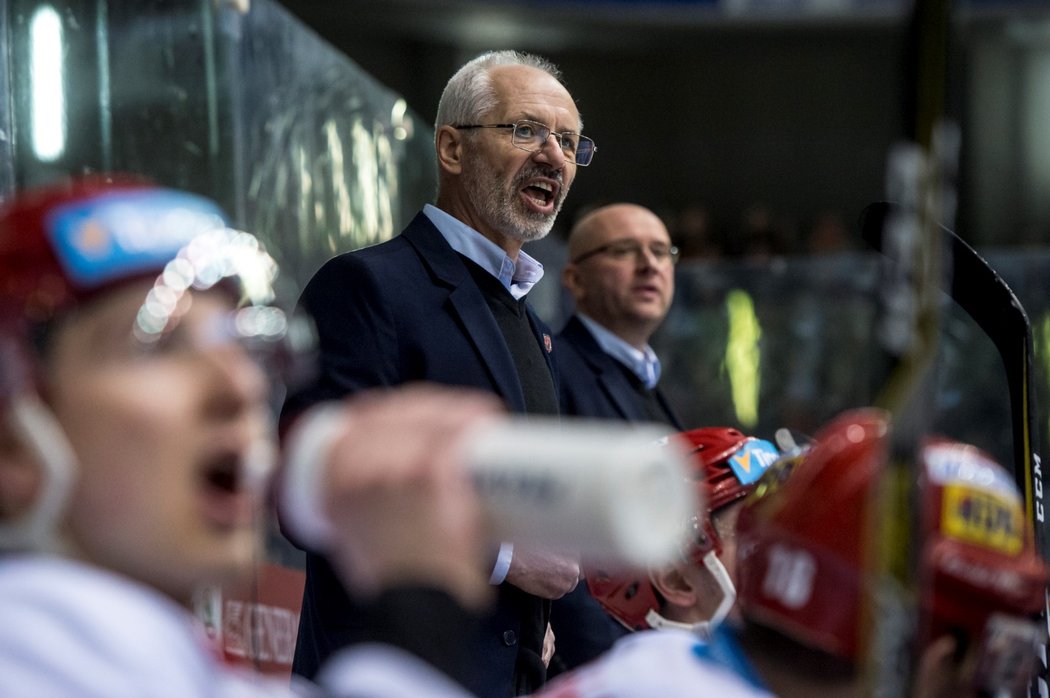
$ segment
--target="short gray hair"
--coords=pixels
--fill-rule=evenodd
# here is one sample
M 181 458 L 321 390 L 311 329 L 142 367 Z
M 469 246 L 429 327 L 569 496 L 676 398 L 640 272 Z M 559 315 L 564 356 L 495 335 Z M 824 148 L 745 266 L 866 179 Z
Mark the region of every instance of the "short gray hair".
M 532 54 L 510 50 L 501 50 L 482 54 L 463 65 L 448 81 L 439 102 L 435 124 L 435 132 L 441 125 L 475 123 L 497 105 L 497 98 L 491 82 L 490 69 L 500 66 L 519 65 L 536 68 L 545 72 L 561 82 L 561 72 L 555 65 L 545 58 Z

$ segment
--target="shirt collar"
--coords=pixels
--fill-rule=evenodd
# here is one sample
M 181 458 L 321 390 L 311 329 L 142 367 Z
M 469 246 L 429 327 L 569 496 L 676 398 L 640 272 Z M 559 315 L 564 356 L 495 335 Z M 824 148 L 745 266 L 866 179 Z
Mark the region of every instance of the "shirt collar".
M 430 204 L 426 204 L 422 210 L 453 249 L 477 264 L 497 278 L 516 300 L 524 297 L 529 291 L 543 276 L 543 265 L 538 261 L 523 251 L 519 252 L 517 263 L 512 260 L 504 250 L 472 228 L 444 211 Z
M 596 321 L 582 313 L 577 311 L 576 315 L 590 332 L 603 351 L 629 368 L 649 390 L 657 385 L 661 372 L 661 367 L 659 359 L 650 345 L 646 344 L 643 350 L 639 350 L 631 345 Z

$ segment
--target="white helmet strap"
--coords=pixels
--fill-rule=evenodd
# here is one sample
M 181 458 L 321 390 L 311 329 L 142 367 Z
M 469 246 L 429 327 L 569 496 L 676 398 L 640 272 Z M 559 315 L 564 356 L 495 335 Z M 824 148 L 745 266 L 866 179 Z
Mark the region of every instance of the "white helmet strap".
M 645 618 L 648 625 L 654 629 L 662 629 L 673 628 L 691 631 L 695 628 L 694 624 L 678 622 L 667 619 L 662 616 L 654 609 L 650 609 L 647 613 Z
M 709 637 L 719 625 L 723 623 L 735 603 L 736 595 L 735 587 L 725 567 L 717 556 L 714 551 L 710 551 L 703 557 L 705 565 L 720 587 L 722 592 L 722 599 L 709 620 L 695 624 L 694 629 L 703 639 Z
M 711 550 L 703 558 L 705 565 L 716 581 L 722 591 L 722 599 L 712 616 L 707 620 L 695 623 L 684 623 L 667 619 L 662 616 L 654 609 L 650 609 L 646 615 L 646 622 L 652 629 L 660 629 L 673 628 L 691 631 L 706 640 L 725 619 L 728 615 L 736 599 L 736 591 L 728 572 L 715 553 Z
M 8 407 L 8 423 L 34 453 L 42 470 L 43 478 L 40 495 L 28 512 L 12 522 L 0 522 L 0 550 L 21 550 L 54 551 L 60 548 L 56 529 L 69 497 L 76 468 L 76 460 L 69 442 L 50 409 L 31 393 L 23 393 L 13 398 Z

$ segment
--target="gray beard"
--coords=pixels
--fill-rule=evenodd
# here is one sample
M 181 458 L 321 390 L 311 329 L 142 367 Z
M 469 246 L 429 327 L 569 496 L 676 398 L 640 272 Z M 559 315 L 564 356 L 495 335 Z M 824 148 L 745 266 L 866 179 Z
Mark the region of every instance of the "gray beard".
M 481 218 L 501 233 L 522 243 L 530 242 L 541 239 L 549 233 L 561 208 L 568 190 L 567 186 L 561 189 L 552 214 L 546 215 L 525 209 L 517 195 L 519 190 L 526 180 L 537 174 L 535 170 L 522 170 L 508 189 L 501 188 L 501 183 L 494 178 L 485 176 L 483 168 L 468 166 L 464 171 L 465 186 L 470 202 Z

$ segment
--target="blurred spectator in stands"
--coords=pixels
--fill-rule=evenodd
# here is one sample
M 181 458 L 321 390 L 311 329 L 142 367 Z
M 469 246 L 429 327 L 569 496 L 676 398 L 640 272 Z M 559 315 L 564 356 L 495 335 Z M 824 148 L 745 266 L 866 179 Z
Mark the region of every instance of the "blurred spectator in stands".
M 679 248 L 681 260 L 705 259 L 719 259 L 722 255 L 722 248 L 716 238 L 710 219 L 710 214 L 706 206 L 698 203 L 694 203 L 687 206 L 674 216 L 671 228 L 671 236 Z
M 738 242 L 741 255 L 748 261 L 764 264 L 777 257 L 781 257 L 794 251 L 793 238 L 790 232 L 791 228 L 785 221 L 776 217 L 769 207 L 763 204 L 757 203 L 747 208 L 742 214 Z
M 832 210 L 823 210 L 816 216 L 805 237 L 805 252 L 814 255 L 832 253 L 855 248 L 854 237 L 850 233 L 840 213 Z

